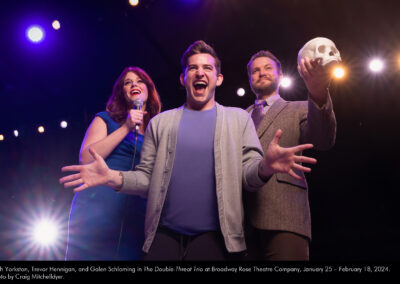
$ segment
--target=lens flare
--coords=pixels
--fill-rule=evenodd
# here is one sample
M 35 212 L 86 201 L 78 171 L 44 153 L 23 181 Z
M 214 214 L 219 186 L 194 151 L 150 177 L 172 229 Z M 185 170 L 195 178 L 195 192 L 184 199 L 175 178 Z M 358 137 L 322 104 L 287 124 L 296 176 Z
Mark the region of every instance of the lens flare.
M 7 255 L 7 260 L 63 260 L 65 256 L 66 241 L 68 225 L 66 215 L 70 206 L 70 201 L 59 199 L 59 192 L 57 190 L 49 191 L 44 191 L 41 186 L 33 186 L 21 196 L 17 195 L 10 199 L 7 207 L 10 211 L 6 216 L 4 212 L 0 213 L 0 217 L 7 220 L 6 225 L 2 233 L 2 237 L 5 245 L 0 249 L 3 255 Z M 58 202 L 54 201 L 58 198 Z
M 289 88 L 292 84 L 292 80 L 288 77 L 284 77 L 281 79 L 280 86 L 284 88 Z
M 382 60 L 378 58 L 374 59 L 373 58 L 370 62 L 369 67 L 371 71 L 377 73 L 377 72 L 381 72 L 383 69 L 384 65 Z
M 49 220 L 41 220 L 36 224 L 35 225 L 33 231 L 33 238 L 34 242 L 39 244 L 40 245 L 45 246 L 49 246 L 54 244 L 57 239 L 58 235 L 58 230 L 56 224 Z
M 344 77 L 345 75 L 345 69 L 343 67 L 339 66 L 338 66 L 334 68 L 333 73 L 334 78 L 340 79 Z

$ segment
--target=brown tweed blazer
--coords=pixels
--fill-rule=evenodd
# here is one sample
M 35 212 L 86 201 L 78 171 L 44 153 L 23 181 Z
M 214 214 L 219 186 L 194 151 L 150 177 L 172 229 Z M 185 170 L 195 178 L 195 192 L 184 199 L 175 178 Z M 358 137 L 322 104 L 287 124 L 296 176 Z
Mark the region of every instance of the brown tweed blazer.
M 245 192 L 244 199 L 248 223 L 255 228 L 266 230 L 279 230 L 293 232 L 308 237 L 311 241 L 311 221 L 307 183 L 303 173 L 297 172 L 303 180 L 295 179 L 289 175 L 280 173 L 274 174 L 258 192 Z M 315 150 L 328 150 L 334 145 L 336 136 L 336 121 L 330 96 L 328 94 L 328 102 L 322 109 L 310 100 L 306 101 L 286 101 L 280 98 L 271 106 L 258 127 L 257 133 L 264 151 L 265 152 L 276 131 L 280 128 L 283 132 L 279 142 L 281 147 L 290 147 L 305 143 L 312 143 Z M 250 112 L 254 106 L 250 106 L 246 111 Z

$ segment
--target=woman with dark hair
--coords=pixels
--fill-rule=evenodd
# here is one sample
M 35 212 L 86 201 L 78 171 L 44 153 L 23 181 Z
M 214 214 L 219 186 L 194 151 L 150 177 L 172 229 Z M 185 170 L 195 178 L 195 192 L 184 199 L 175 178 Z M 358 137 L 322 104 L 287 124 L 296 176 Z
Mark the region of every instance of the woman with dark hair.
M 75 194 L 72 204 L 69 219 L 66 260 L 140 260 L 142 256 L 141 250 L 144 240 L 144 220 L 146 205 L 146 200 L 137 196 L 117 193 L 112 189 L 105 186 L 100 186 Z M 88 128 L 80 150 L 80 164 L 88 164 L 94 159 L 89 152 L 89 148 L 95 149 L 97 153 L 103 157 L 110 168 L 123 171 L 132 170 L 139 162 L 144 132 L 151 118 L 159 113 L 161 109 L 161 102 L 153 81 L 145 71 L 137 67 L 127 67 L 123 71 L 114 85 L 112 94 L 107 103 L 106 110 L 97 114 Z M 134 108 L 134 100 L 140 100 L 143 104 L 140 110 Z

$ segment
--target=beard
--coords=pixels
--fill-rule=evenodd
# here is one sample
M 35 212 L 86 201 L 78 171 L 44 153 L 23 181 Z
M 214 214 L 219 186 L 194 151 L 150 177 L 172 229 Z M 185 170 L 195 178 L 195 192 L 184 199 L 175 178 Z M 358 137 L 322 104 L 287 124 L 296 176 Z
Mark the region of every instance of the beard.
M 270 84 L 265 86 L 264 85 L 260 86 L 257 86 L 251 85 L 253 92 L 259 96 L 263 96 L 272 94 L 274 92 L 278 89 L 278 82 L 275 78 L 273 79 L 272 79 Z

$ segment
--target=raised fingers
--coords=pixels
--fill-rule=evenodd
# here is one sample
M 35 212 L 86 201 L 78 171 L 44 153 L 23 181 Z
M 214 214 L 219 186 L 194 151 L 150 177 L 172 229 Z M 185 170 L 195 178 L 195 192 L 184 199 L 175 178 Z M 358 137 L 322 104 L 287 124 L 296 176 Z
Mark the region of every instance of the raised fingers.
M 319 72 L 322 67 L 320 63 L 321 63 L 321 59 L 320 58 L 314 59 L 311 60 L 306 57 L 303 59 L 301 59 L 300 64 L 298 67 L 299 72 L 303 79 L 308 79 L 316 74 L 316 72 Z
M 301 151 L 313 148 L 313 144 L 302 144 L 297 146 L 291 147 L 291 151 L 295 153 L 297 152 L 301 152 Z
M 306 172 L 311 172 L 311 168 L 302 166 L 302 165 L 295 163 L 294 164 L 292 167 L 294 169 L 301 170 L 299 171 Z
M 75 194 L 77 192 L 78 192 L 82 191 L 87 188 L 89 187 L 85 184 L 82 184 L 82 185 L 74 189 Z
M 307 69 L 306 62 L 307 58 L 303 58 L 305 59 L 301 59 L 298 66 L 298 70 L 302 78 L 304 79 L 308 78 L 310 74 L 309 75 L 309 70 Z
M 83 184 L 83 180 L 81 178 L 70 182 L 66 182 L 64 185 L 64 187 L 73 187 L 78 185 Z
M 81 178 L 81 174 L 79 173 L 71 175 L 70 175 L 60 178 L 59 181 L 60 183 L 64 183 L 69 182 L 74 180 L 79 179 Z
M 303 163 L 316 164 L 317 162 L 317 160 L 316 159 L 304 156 L 297 156 L 295 155 L 294 161 L 298 163 Z
M 70 171 L 80 171 L 82 169 L 82 165 L 72 165 L 70 166 L 65 166 L 61 168 L 62 173 L 63 172 Z
M 310 60 L 306 57 L 304 60 L 304 65 L 306 70 L 309 74 L 313 74 L 312 73 L 314 69 L 313 65 Z
M 301 180 L 302 178 L 298 175 L 291 169 L 290 169 L 288 173 L 290 175 L 296 179 Z
M 276 132 L 272 141 L 273 143 L 278 144 L 280 138 L 282 134 L 282 130 L 280 129 L 279 128 Z

